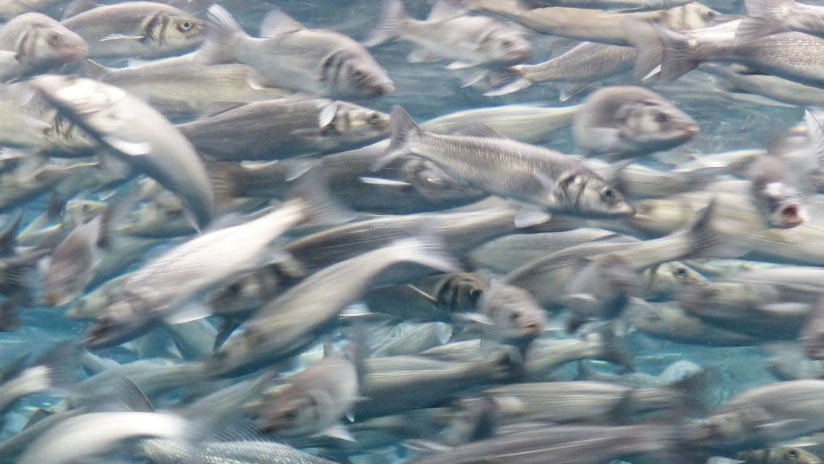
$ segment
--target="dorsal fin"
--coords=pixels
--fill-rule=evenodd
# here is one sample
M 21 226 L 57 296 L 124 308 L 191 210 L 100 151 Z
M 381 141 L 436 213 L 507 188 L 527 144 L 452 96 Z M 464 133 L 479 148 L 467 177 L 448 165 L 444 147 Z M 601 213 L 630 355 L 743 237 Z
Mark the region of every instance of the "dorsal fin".
M 432 9 L 427 17 L 427 21 L 441 21 L 461 16 L 464 12 L 459 8 L 444 0 L 440 0 L 434 4 Z
M 453 132 L 452 135 L 468 136 L 488 138 L 506 138 L 484 123 L 471 123 Z
M 260 37 L 276 37 L 282 35 L 296 32 L 305 29 L 303 25 L 281 10 L 273 10 L 266 15 L 260 26 Z

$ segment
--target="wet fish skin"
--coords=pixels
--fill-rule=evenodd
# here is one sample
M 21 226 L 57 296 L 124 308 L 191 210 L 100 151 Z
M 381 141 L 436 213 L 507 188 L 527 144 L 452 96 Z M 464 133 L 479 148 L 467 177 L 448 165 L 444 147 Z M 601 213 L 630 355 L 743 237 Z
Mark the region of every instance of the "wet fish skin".
M 289 98 L 248 103 L 220 113 L 176 126 L 191 141 L 199 153 L 212 159 L 224 161 L 281 159 L 302 155 L 342 151 L 375 142 L 389 133 L 389 117 L 384 113 L 349 103 L 324 99 Z
M 332 461 L 307 453 L 298 450 L 286 444 L 262 440 L 210 441 L 200 443 L 193 450 L 170 440 L 149 439 L 138 442 L 139 454 L 157 464 L 175 464 L 187 459 L 191 459 L 193 451 L 197 458 L 206 463 L 241 462 L 278 462 L 286 464 L 334 464 Z
M 641 87 L 629 86 L 616 86 L 597 90 L 588 96 L 581 110 L 576 115 L 573 126 L 573 131 L 577 147 L 589 156 L 600 155 L 616 159 L 623 159 L 666 150 L 682 144 L 697 136 L 700 132 L 698 123 L 659 94 Z
M 0 3 L 0 18 L 7 21 L 25 13 L 34 12 L 41 12 L 53 5 L 59 3 L 59 0 L 5 0 Z
M 89 46 L 89 58 L 157 58 L 193 49 L 204 41 L 206 22 L 179 9 L 162 3 L 138 1 L 130 1 L 112 5 L 105 5 L 96 7 L 63 20 L 62 24 L 85 39 Z
M 312 95 L 344 97 L 371 97 L 392 94 L 395 86 L 385 72 L 362 45 L 343 35 L 331 31 L 307 29 L 281 11 L 274 12 L 265 19 L 262 27 L 264 38 L 254 38 L 248 35 L 228 12 L 217 4 L 209 8 L 209 25 L 206 45 L 208 53 L 200 52 L 205 56 L 200 58 L 207 62 L 235 61 L 250 65 L 259 71 L 271 85 L 306 92 Z
M 63 65 L 80 61 L 87 57 L 89 47 L 84 39 L 48 16 L 38 13 L 26 13 L 14 18 L 3 26 L 0 31 L 0 79 L 6 81 L 44 72 L 58 68 Z
M 114 86 L 75 76 L 48 75 L 39 77 L 31 81 L 31 85 L 48 100 L 60 109 L 63 113 L 96 139 L 111 148 L 116 155 L 130 165 L 152 177 L 179 196 L 193 216 L 197 224 L 202 227 L 210 222 L 214 213 L 214 194 L 205 168 L 200 158 L 188 141 L 161 114 L 139 99 Z
M 618 190 L 612 187 L 578 161 L 557 152 L 492 136 L 446 136 L 429 133 L 421 129 L 401 107 L 395 106 L 392 112 L 392 140 L 384 158 L 373 169 L 381 167 L 399 156 L 409 154 L 426 159 L 434 163 L 450 175 L 465 182 L 471 186 L 505 198 L 513 199 L 556 212 L 563 212 L 587 216 L 619 216 L 632 215 L 635 211 Z
M 451 59 L 461 66 L 498 66 L 515 64 L 530 58 L 532 53 L 530 44 L 520 32 L 490 17 L 470 16 L 444 2 L 435 3 L 428 19 L 423 21 L 412 19 L 405 11 L 402 0 L 385 0 L 381 21 L 364 44 L 371 47 L 392 40 L 402 40 L 410 42 L 419 47 L 409 55 L 409 62 L 443 59 Z

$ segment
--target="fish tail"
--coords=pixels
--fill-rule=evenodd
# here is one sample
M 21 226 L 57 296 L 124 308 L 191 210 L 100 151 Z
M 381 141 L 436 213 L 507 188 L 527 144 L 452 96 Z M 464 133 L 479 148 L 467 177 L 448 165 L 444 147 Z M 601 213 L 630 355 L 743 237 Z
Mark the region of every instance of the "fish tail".
M 705 369 L 684 377 L 668 387 L 680 395 L 681 405 L 684 413 L 691 415 L 696 415 L 704 413 L 708 410 L 710 401 L 708 396 L 710 380 L 710 372 Z
M 666 82 L 675 80 L 701 64 L 705 59 L 705 48 L 697 39 L 693 39 L 683 34 L 672 31 L 656 25 L 655 27 L 662 45 L 661 74 L 661 80 Z M 638 68 L 637 62 L 635 67 Z
M 27 369 L 29 377 L 27 382 L 32 392 L 38 391 L 55 390 L 67 392 L 76 384 L 74 373 L 79 364 L 81 352 L 80 346 L 77 342 L 66 341 L 58 343 L 39 358 L 36 364 L 41 369 Z
M 489 80 L 494 89 L 483 94 L 488 97 L 501 96 L 517 92 L 530 87 L 533 83 L 525 77 L 522 66 L 515 66 L 508 68 L 489 72 Z
M 633 77 L 638 80 L 644 80 L 649 78 L 656 73 L 661 65 L 663 52 L 663 42 L 654 26 L 649 22 L 634 18 L 626 18 L 623 23 L 624 29 L 627 35 L 629 43 L 636 49 L 636 57 L 633 69 Z
M 460 272 L 460 266 L 450 254 L 446 246 L 441 239 L 429 230 L 418 231 L 414 237 L 398 240 L 390 244 L 397 261 L 412 262 L 435 269 L 445 273 Z
M 303 202 L 304 225 L 335 225 L 347 222 L 353 218 L 354 214 L 336 200 L 328 190 L 323 176 L 315 169 L 311 169 L 296 180 L 290 196 L 292 200 Z
M 197 55 L 197 60 L 203 62 L 210 64 L 220 64 L 234 61 L 234 43 L 237 38 L 246 34 L 239 23 L 236 20 L 228 11 L 219 5 L 215 4 L 208 9 L 208 18 L 209 22 L 206 31 L 206 38 L 204 44 Z
M 624 339 L 616 334 L 613 328 L 608 326 L 598 331 L 597 335 L 600 337 L 601 351 L 599 358 L 617 364 L 627 370 L 632 370 L 634 367 L 634 362 L 632 354 L 626 345 Z
M 416 124 L 408 113 L 400 105 L 394 105 L 391 115 L 391 141 L 384 155 L 373 164 L 372 171 L 377 171 L 384 167 L 397 158 L 408 153 L 408 145 L 411 139 L 421 131 L 420 127 Z
M 397 38 L 399 29 L 405 21 L 409 20 L 409 17 L 405 10 L 402 0 L 386 0 L 384 4 L 384 9 L 380 21 L 371 34 L 368 39 L 364 41 L 364 45 L 368 47 L 373 47 Z
M 737 28 L 735 33 L 736 39 L 747 40 L 751 40 L 774 34 L 780 32 L 792 30 L 789 23 L 795 13 L 795 1 L 791 0 L 745 0 L 745 4 L 748 18 L 744 19 Z

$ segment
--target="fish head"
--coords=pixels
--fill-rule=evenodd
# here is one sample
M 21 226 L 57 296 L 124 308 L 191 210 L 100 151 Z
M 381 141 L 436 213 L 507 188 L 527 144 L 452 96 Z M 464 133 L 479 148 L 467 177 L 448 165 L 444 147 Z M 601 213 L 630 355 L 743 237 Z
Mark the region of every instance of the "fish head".
M 401 167 L 402 178 L 411 184 L 419 194 L 432 201 L 469 198 L 486 196 L 483 192 L 471 187 L 449 175 L 432 163 L 426 160 L 414 158 L 405 162 Z
M 639 154 L 664 150 L 680 145 L 697 136 L 700 132 L 699 126 L 692 118 L 664 99 L 650 98 L 626 103 L 620 106 L 615 112 L 618 135 L 623 144 Z
M 265 342 L 265 336 L 254 330 L 248 328 L 245 331 L 233 334 L 222 346 L 219 350 L 215 351 L 206 361 L 206 371 L 215 376 L 226 376 L 239 375 L 254 370 L 255 366 L 261 347 Z
M 147 25 L 147 35 L 152 38 L 157 38 L 158 41 L 162 40 L 162 44 L 166 47 L 177 50 L 196 46 L 204 41 L 207 26 L 205 21 L 181 11 L 161 14 L 156 21 L 152 24 Z
M 738 312 L 753 308 L 763 303 L 770 303 L 772 299 L 763 289 L 759 290 L 748 284 L 739 282 L 727 282 L 715 281 L 713 282 L 704 282 L 688 286 L 684 286 L 679 296 L 679 305 L 688 312 L 698 315 L 717 316 L 722 317 L 725 312 Z
M 648 284 L 644 295 L 646 299 L 669 300 L 676 297 L 680 292 L 683 287 L 693 285 L 708 281 L 701 274 L 688 266 L 680 262 L 668 262 L 660 265 L 655 268 L 648 271 Z
M 359 53 L 349 53 L 345 51 L 340 51 L 327 58 L 326 62 L 333 63 L 338 59 L 340 64 L 332 81 L 334 83 L 333 94 L 345 97 L 376 97 L 393 94 L 395 90 L 394 84 L 385 71 L 367 52 Z
M 497 28 L 491 30 L 483 39 L 479 45 L 479 51 L 481 55 L 485 56 L 487 62 L 503 65 L 514 65 L 530 59 L 532 56 L 532 49 L 530 43 L 517 31 L 507 28 Z
M 769 182 L 756 189 L 755 193 L 757 205 L 764 215 L 768 225 L 772 227 L 785 229 L 799 226 L 805 222 L 809 218 L 809 214 L 802 202 L 799 193 L 792 187 L 783 182 Z
M 88 45 L 81 36 L 52 19 L 38 14 L 25 15 L 29 22 L 28 40 L 25 47 L 21 47 L 16 56 L 17 61 L 38 69 L 47 69 L 82 60 L 88 55 Z
M 447 313 L 474 311 L 487 287 L 487 281 L 474 273 L 454 273 L 446 275 L 438 281 L 433 291 L 436 305 L 439 309 Z
M 277 293 L 280 286 L 280 280 L 278 276 L 264 268 L 241 276 L 229 285 L 215 293 L 210 302 L 215 314 L 226 315 L 250 312 L 262 306 L 273 298 Z
M 489 316 L 493 324 L 492 330 L 496 333 L 496 338 L 509 342 L 520 342 L 533 340 L 541 335 L 546 325 L 546 313 L 529 292 L 518 287 L 496 282 L 482 295 L 478 305 L 480 312 Z
M 72 227 L 89 221 L 103 213 L 107 207 L 106 202 L 83 199 L 72 199 L 67 202 L 65 207 L 64 224 Z
M 558 185 L 550 194 L 553 198 L 549 200 L 551 204 L 564 205 L 570 210 L 583 216 L 596 217 L 608 217 L 633 216 L 636 211 L 634 207 L 620 191 L 595 173 L 588 171 L 578 171 L 567 173 L 559 178 Z
M 94 324 L 89 330 L 83 343 L 89 349 L 114 347 L 134 338 L 150 329 L 152 321 L 141 315 L 144 311 L 143 306 L 137 298 L 120 298 L 110 305 L 105 312 L 97 318 Z
M 321 432 L 315 429 L 314 425 L 321 414 L 320 409 L 322 405 L 320 399 L 311 391 L 307 391 L 302 394 L 290 394 L 296 389 L 292 388 L 281 398 L 276 398 L 271 408 L 266 409 L 256 423 L 263 433 L 284 436 L 304 435 L 314 432 Z
M 321 120 L 321 134 L 333 133 L 353 142 L 357 142 L 377 138 L 388 134 L 390 129 L 390 118 L 388 114 L 366 108 L 350 103 L 337 101 L 329 104 L 334 111 L 331 120 Z M 322 111 L 322 119 L 326 110 Z
M 821 460 L 814 454 L 801 448 L 793 446 L 789 446 L 785 447 L 781 447 L 774 450 L 778 455 L 783 464 L 821 464 Z

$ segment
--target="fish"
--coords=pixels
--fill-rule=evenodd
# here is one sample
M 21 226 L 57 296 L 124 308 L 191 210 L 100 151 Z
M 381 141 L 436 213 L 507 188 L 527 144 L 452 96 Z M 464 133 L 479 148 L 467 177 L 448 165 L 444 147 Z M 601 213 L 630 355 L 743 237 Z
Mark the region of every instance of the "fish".
M 194 49 L 204 41 L 206 22 L 180 9 L 163 3 L 139 1 L 129 1 L 113 5 L 98 6 L 62 20 L 61 24 L 83 38 L 89 46 L 88 57 L 93 59 L 106 58 L 155 58 L 172 55 Z
M 46 304 L 53 307 L 65 305 L 75 298 L 80 295 L 93 278 L 95 269 L 99 263 L 99 246 L 106 241 L 104 219 L 101 215 L 88 222 L 79 225 L 62 240 L 48 259 L 48 264 L 43 275 L 43 284 Z
M 824 10 L 815 6 L 797 2 L 792 0 L 747 0 L 745 3 L 747 16 L 736 31 L 736 37 L 742 40 L 750 40 L 782 32 L 796 31 L 824 38 L 824 30 L 821 25 L 824 20 Z
M 146 62 L 124 68 L 107 68 L 88 59 L 81 69 L 81 75 L 99 80 L 117 86 L 130 93 L 139 95 L 168 118 L 178 119 L 195 117 L 244 103 L 281 98 L 292 95 L 292 91 L 270 86 L 259 72 L 250 66 L 236 63 L 212 64 L 202 64 L 192 59 L 184 60 L 173 58 Z
M 257 426 L 265 433 L 284 437 L 316 434 L 347 437 L 349 432 L 339 423 L 341 419 L 352 410 L 358 396 L 358 371 L 353 362 L 336 355 L 331 355 L 314 365 L 289 378 L 287 387 L 275 394 L 267 395 L 258 408 Z
M 211 159 L 223 161 L 252 160 L 273 160 L 305 155 L 313 155 L 358 148 L 384 138 L 389 132 L 389 115 L 350 103 L 320 99 L 294 98 L 262 101 L 245 104 L 177 126 L 181 133 L 188 138 L 200 154 Z
M 333 461 L 298 450 L 286 444 L 260 439 L 256 440 L 248 439 L 225 441 L 210 441 L 202 442 L 194 449 L 181 445 L 173 440 L 159 439 L 145 439 L 138 442 L 139 454 L 144 457 L 159 464 L 173 464 L 191 458 L 194 451 L 196 458 L 206 462 L 210 460 L 218 462 L 223 461 L 279 461 L 306 464 L 333 464 Z
M 307 29 L 282 11 L 277 10 L 265 17 L 261 29 L 263 38 L 254 38 L 246 34 L 231 14 L 218 4 L 209 8 L 209 24 L 206 43 L 199 59 L 207 63 L 230 61 L 235 61 L 252 66 L 261 73 L 270 85 L 327 97 L 370 97 L 393 94 L 395 85 L 386 73 L 363 46 L 344 35 L 327 30 Z
M 469 185 L 502 197 L 519 201 L 549 211 L 594 216 L 625 216 L 634 214 L 634 208 L 624 200 L 622 194 L 576 160 L 557 152 L 493 136 L 478 136 L 470 135 L 446 136 L 428 133 L 421 129 L 401 107 L 395 106 L 392 112 L 392 140 L 384 158 L 373 169 L 379 168 L 398 156 L 411 154 L 433 162 L 450 175 L 464 181 Z M 522 217 L 523 221 L 540 218 L 546 220 L 546 213 L 534 211 Z M 461 153 L 473 153 L 471 161 Z M 506 176 L 492 175 L 506 171 Z M 516 223 L 528 224 L 517 219 Z
M 591 156 L 603 156 L 613 159 L 633 158 L 647 154 L 670 149 L 685 143 L 699 135 L 700 129 L 695 121 L 660 95 L 644 88 L 633 86 L 616 86 L 600 89 L 588 96 L 581 110 L 576 115 L 573 125 L 573 133 L 577 147 L 585 154 Z
M 0 79 L 4 82 L 23 79 L 28 76 L 55 70 L 65 65 L 78 62 L 86 58 L 89 52 L 89 46 L 83 38 L 48 16 L 38 13 L 26 13 L 15 17 L 0 28 Z
M 486 323 L 482 325 L 482 332 L 486 338 L 517 346 L 526 346 L 542 334 L 547 323 L 544 311 L 528 291 L 517 287 L 505 284 L 494 279 L 478 300 L 478 313 L 484 317 Z
M 329 203 L 310 177 L 291 200 L 259 217 L 237 225 L 216 229 L 198 236 L 168 251 L 145 265 L 137 272 L 130 275 L 120 288 L 119 296 L 98 319 L 87 335 L 85 346 L 97 348 L 121 344 L 145 332 L 162 319 L 171 322 L 205 317 L 204 310 L 196 305 L 192 315 L 188 315 L 187 305 L 202 292 L 211 290 L 223 281 L 250 269 L 260 262 L 268 244 L 293 227 L 306 221 L 319 222 L 345 220 L 345 213 L 339 213 L 333 203 Z M 238 243 L 244 243 L 242 250 L 233 246 Z M 226 254 L 228 248 L 233 249 L 230 259 Z
M 262 308 L 247 322 L 241 326 L 242 332 L 232 338 L 208 360 L 208 368 L 216 376 L 230 376 L 259 366 L 272 363 L 296 353 L 329 328 L 343 308 L 366 291 L 372 279 L 392 265 L 408 261 L 447 272 L 456 270 L 455 266 L 433 239 L 415 237 L 395 241 L 390 244 L 327 267 L 304 280 Z M 310 315 L 304 311 L 307 304 L 313 305 L 314 310 Z M 326 289 L 332 290 L 325 297 Z
M 25 13 L 34 12 L 40 12 L 58 3 L 58 0 L 5 0 L 0 5 L 0 18 L 7 21 Z
M 665 10 L 685 5 L 691 3 L 684 0 L 670 1 L 672 0 L 652 1 L 643 0 L 641 1 L 629 1 L 623 0 L 615 2 L 611 1 L 591 0 L 518 0 L 518 3 L 521 7 L 531 9 L 558 6 L 601 9 L 627 11 L 646 11 Z
M 490 17 L 465 15 L 460 9 L 455 8 L 445 1 L 436 2 L 426 20 L 421 21 L 410 18 L 404 8 L 402 0 L 385 0 L 381 20 L 365 43 L 369 47 L 376 46 L 391 40 L 402 40 L 410 42 L 417 47 L 406 59 L 411 62 L 431 61 L 441 59 L 454 60 L 450 68 L 465 68 L 477 66 L 497 67 L 511 65 L 527 60 L 532 56 L 531 46 L 519 31 Z
M 139 171 L 145 173 L 179 196 L 192 216 L 194 223 L 201 227 L 207 226 L 214 214 L 214 194 L 203 162 L 189 142 L 158 112 L 138 98 L 114 86 L 75 76 L 48 75 L 39 77 L 31 81 L 31 85 L 49 101 L 59 108 L 64 114 L 96 139 L 111 149 L 111 153 Z

